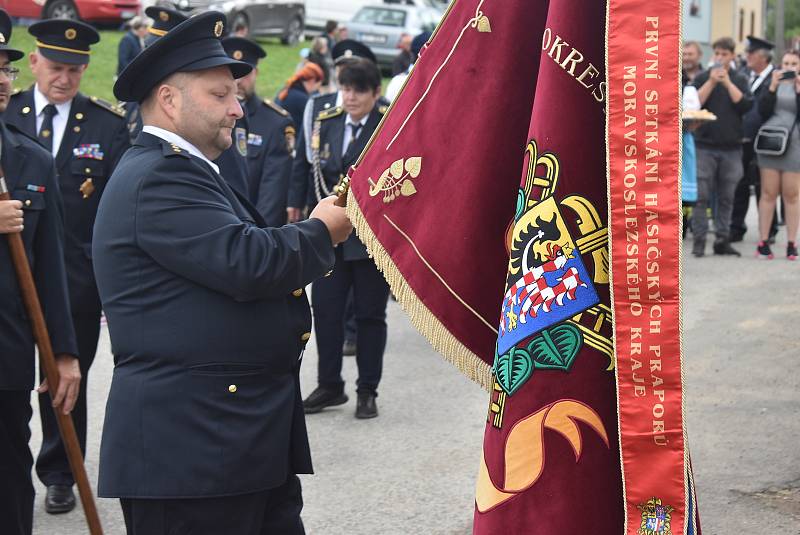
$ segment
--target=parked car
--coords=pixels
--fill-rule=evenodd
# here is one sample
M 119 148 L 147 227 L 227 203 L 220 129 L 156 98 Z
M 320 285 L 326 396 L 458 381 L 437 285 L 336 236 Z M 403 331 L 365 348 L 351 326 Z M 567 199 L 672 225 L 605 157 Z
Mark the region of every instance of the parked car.
M 306 28 L 317 30 L 322 30 L 328 20 L 332 20 L 344 23 L 351 20 L 359 9 L 367 5 L 374 4 L 376 0 L 305 0 L 306 12 Z M 447 8 L 448 0 L 384 0 L 384 3 L 411 5 L 423 7 L 431 7 L 441 11 Z
M 302 0 L 179 0 L 176 4 L 177 8 L 183 11 L 197 12 L 209 10 L 221 11 L 226 14 L 228 22 L 228 28 L 232 30 L 237 24 L 246 27 L 250 36 L 279 36 L 284 44 L 294 44 L 303 38 L 305 26 L 305 4 Z
M 347 24 L 350 37 L 369 46 L 377 58 L 380 67 L 390 67 L 398 52 L 397 45 L 401 35 L 405 33 L 414 36 L 425 31 L 433 31 L 443 15 L 442 10 L 437 7 L 390 3 L 366 5 L 360 9 Z
M 90 23 L 111 24 L 119 24 L 131 18 L 139 13 L 141 9 L 140 0 L 0 0 L 0 5 L 11 17 L 36 19 L 59 18 L 85 21 Z

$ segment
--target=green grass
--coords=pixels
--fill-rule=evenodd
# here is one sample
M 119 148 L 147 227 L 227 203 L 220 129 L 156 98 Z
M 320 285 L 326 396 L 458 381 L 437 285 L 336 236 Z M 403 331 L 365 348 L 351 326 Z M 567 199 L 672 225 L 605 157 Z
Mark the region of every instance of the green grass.
M 116 31 L 101 31 L 101 41 L 92 48 L 91 61 L 81 83 L 81 90 L 84 94 L 97 96 L 112 101 L 116 101 L 112 91 L 117 64 L 117 47 L 124 32 Z M 263 97 L 273 98 L 292 74 L 300 60 L 299 51 L 308 44 L 303 42 L 295 46 L 282 45 L 277 39 L 274 40 L 258 40 L 267 52 L 267 57 L 259 62 L 259 76 L 257 82 L 257 93 Z M 24 27 L 15 27 L 12 35 L 11 46 L 27 53 L 35 49 L 34 39 Z M 26 89 L 35 82 L 28 66 L 27 58 L 23 58 L 14 64 L 20 69 L 20 76 L 14 83 L 15 87 Z

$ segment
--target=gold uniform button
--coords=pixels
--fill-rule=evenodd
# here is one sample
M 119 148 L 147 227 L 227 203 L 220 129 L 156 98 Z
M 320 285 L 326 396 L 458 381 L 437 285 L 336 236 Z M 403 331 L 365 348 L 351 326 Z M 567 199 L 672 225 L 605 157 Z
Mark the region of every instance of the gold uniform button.
M 228 391 L 231 393 L 235 393 L 237 390 L 237 385 L 233 384 L 231 384 L 230 386 L 229 384 Z
M 22 114 L 28 114 L 31 110 L 32 109 L 28 106 L 26 106 L 21 109 Z
M 301 340 L 304 342 L 306 342 L 310 339 L 311 335 L 311 333 L 310 332 L 306 332 L 301 336 Z
M 91 169 L 87 167 L 88 168 L 84 168 L 86 169 L 84 170 L 86 174 L 87 174 L 91 173 Z
M 27 199 L 24 204 L 29 207 L 32 204 L 30 199 Z
M 84 116 L 82 113 L 79 112 L 75 114 L 75 118 L 78 120 L 82 120 Z
M 294 296 L 297 297 L 301 297 L 303 294 L 303 289 L 297 289 L 292 292 L 293 297 Z

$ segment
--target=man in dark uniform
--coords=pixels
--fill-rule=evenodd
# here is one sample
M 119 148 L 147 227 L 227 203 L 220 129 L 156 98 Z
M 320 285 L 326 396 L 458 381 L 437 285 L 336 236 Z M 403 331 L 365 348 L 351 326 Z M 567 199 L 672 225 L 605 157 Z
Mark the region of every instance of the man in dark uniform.
M 145 38 L 145 47 L 151 45 L 159 38 L 164 35 L 172 28 L 187 19 L 187 16 L 177 11 L 167 8 L 159 6 L 150 6 L 145 9 L 145 14 L 154 21 L 147 31 L 148 35 Z M 121 103 L 121 105 L 125 111 L 125 121 L 129 129 L 130 142 L 133 143 L 140 133 L 143 126 L 139 110 L 138 103 L 133 102 Z
M 0 202 L 0 462 L 0 533 L 7 535 L 30 535 L 32 531 L 34 492 L 31 474 L 33 459 L 29 448 L 31 408 L 31 388 L 34 383 L 35 356 L 32 330 L 27 318 L 12 262 L 6 234 L 21 233 L 45 316 L 61 380 L 53 401 L 41 404 L 41 412 L 63 411 L 67 414 L 72 410 L 80 388 L 80 372 L 77 357 L 78 352 L 70 313 L 63 253 L 63 234 L 61 204 L 52 156 L 13 125 L 6 125 L 0 119 L 0 166 L 4 172 L 0 177 L 0 191 L 8 189 L 13 200 Z M 10 64 L 24 56 L 22 52 L 9 47 L 12 25 L 5 11 L 0 10 L 0 114 L 5 110 L 9 102 L 12 83 L 19 71 Z
M 770 77 L 775 67 L 772 63 L 772 51 L 775 45 L 768 41 L 752 36 L 748 36 L 748 42 L 746 50 L 747 68 L 741 73 L 748 78 L 755 105 L 743 116 L 743 163 L 744 175 L 738 184 L 734 196 L 733 209 L 730 230 L 730 242 L 741 242 L 747 230 L 745 220 L 749 206 L 752 185 L 754 187 L 757 201 L 760 197 L 760 173 L 754 149 L 754 141 L 760 128 L 765 120 L 761 115 L 758 108 L 758 103 L 764 92 L 768 91 L 770 83 Z M 777 218 L 773 218 L 770 234 L 771 238 L 777 234 Z
M 261 46 L 250 40 L 239 37 L 227 37 L 221 41 L 227 53 L 231 58 L 249 63 L 254 68 L 249 74 L 237 80 L 238 94 L 248 126 L 246 149 L 248 172 L 248 184 L 249 198 L 269 226 L 281 226 L 287 223 L 286 204 L 295 148 L 296 132 L 295 126 L 288 113 L 269 99 L 261 99 L 255 92 L 259 59 L 266 57 L 266 53 Z
M 378 415 L 376 401 L 387 335 L 386 314 L 389 287 L 354 232 L 343 245 L 336 250 L 336 265 L 331 276 L 317 281 L 313 284 L 312 301 L 319 358 L 318 387 L 304 402 L 305 412 L 310 413 L 318 412 L 327 407 L 346 403 L 348 399 L 341 376 L 345 310 L 348 295 L 352 290 L 357 336 L 357 361 L 358 369 L 356 418 L 372 418 Z M 305 190 L 309 192 L 302 203 L 312 207 L 327 195 L 359 157 L 386 110 L 380 103 L 381 76 L 377 66 L 368 60 L 360 59 L 343 66 L 338 79 L 344 105 L 320 113 L 316 120 L 312 137 L 313 154 L 312 179 Z M 295 161 L 307 161 L 301 157 Z
M 212 160 L 230 145 L 233 125 L 242 114 L 234 81 L 251 71 L 250 65 L 228 58 L 220 42 L 226 16 L 212 10 L 185 21 L 140 54 L 121 75 L 113 88 L 117 99 L 140 102 L 145 125 L 135 145 L 126 153 L 110 181 L 99 210 L 94 235 L 94 265 L 110 331 L 115 367 L 108 401 L 100 453 L 99 496 L 120 498 L 129 535 L 293 534 L 304 533 L 300 516 L 302 501 L 298 473 L 311 473 L 311 462 L 299 387 L 300 356 L 310 336 L 310 312 L 303 287 L 332 270 L 335 244 L 345 240 L 353 228 L 333 196 L 323 200 L 307 222 L 269 229 L 253 206 L 226 184 Z
M 73 416 L 82 451 L 86 450 L 86 388 L 88 372 L 95 355 L 100 329 L 101 308 L 91 264 L 91 245 L 92 229 L 100 197 L 117 162 L 130 145 L 122 111 L 109 103 L 95 97 L 87 97 L 79 92 L 80 81 L 86 70 L 90 55 L 90 45 L 99 42 L 99 35 L 91 26 L 74 21 L 52 19 L 36 23 L 29 27 L 29 33 L 35 37 L 37 49 L 29 55 L 30 65 L 36 81 L 34 87 L 13 95 L 3 117 L 5 121 L 38 140 L 54 156 L 59 185 L 64 204 L 65 238 L 65 255 L 72 317 L 76 335 L 82 376 L 81 391 Z M 50 411 L 41 411 L 43 442 L 36 464 L 37 475 L 47 488 L 46 510 L 51 513 L 69 512 L 76 505 L 72 487 L 74 482 L 55 419 Z M 40 400 L 45 405 L 48 399 L 41 395 Z

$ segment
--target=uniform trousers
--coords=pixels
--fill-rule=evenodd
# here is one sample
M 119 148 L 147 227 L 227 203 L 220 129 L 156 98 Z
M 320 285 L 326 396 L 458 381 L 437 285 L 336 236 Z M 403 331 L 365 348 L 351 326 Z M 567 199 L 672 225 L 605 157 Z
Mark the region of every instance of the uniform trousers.
M 128 535 L 301 535 L 305 533 L 300 515 L 303 505 L 300 479 L 293 473 L 282 486 L 249 494 L 210 498 L 170 499 L 134 499 L 124 498 L 120 500 Z
M 30 391 L 0 391 L 0 532 L 4 535 L 30 535 L 32 531 L 34 492 L 31 473 L 33 459 L 29 447 L 29 442 L 31 435 L 29 424 L 32 414 Z
M 318 386 L 341 392 L 345 386 L 341 376 L 345 322 L 345 312 L 348 294 L 352 288 L 354 313 L 356 324 L 357 365 L 358 369 L 357 391 L 375 393 L 381 378 L 383 358 L 387 338 L 386 309 L 389 293 L 389 286 L 371 259 L 343 260 L 342 247 L 336 247 L 334 268 L 331 275 L 315 281 L 312 286 L 312 304 L 319 359 L 318 370 Z
M 714 228 L 717 239 L 728 239 L 735 189 L 743 174 L 742 167 L 742 148 L 729 149 L 697 147 L 697 184 L 698 194 L 692 217 L 692 233 L 696 241 L 705 242 L 709 227 L 706 213 L 712 199 L 716 199 L 716 206 L 714 212 Z
M 59 431 L 56 418 L 51 406 L 50 393 L 39 394 L 40 406 L 44 408 L 40 412 L 43 438 L 40 451 L 36 461 L 36 471 L 40 480 L 45 486 L 58 485 L 73 486 L 74 480 Z M 75 329 L 79 355 L 79 364 L 81 375 L 79 395 L 74 408 L 71 413 L 83 456 L 85 459 L 87 424 L 87 389 L 89 369 L 95 357 L 100 331 L 100 306 L 91 314 L 73 315 L 72 319 Z

